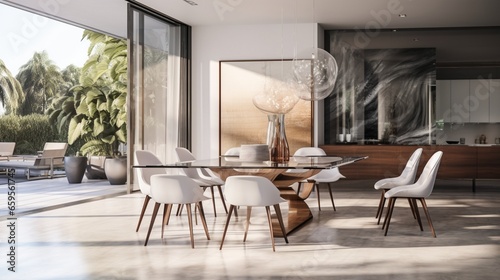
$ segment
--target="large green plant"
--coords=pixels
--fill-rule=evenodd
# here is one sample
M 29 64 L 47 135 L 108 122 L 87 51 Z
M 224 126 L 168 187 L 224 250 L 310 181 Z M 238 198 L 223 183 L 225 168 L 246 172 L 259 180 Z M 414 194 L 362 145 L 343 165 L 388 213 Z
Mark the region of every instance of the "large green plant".
M 116 155 L 119 143 L 126 143 L 126 121 L 127 69 L 127 46 L 125 41 L 101 34 L 85 30 L 84 37 L 90 40 L 89 57 L 82 69 L 82 73 L 80 77 L 80 84 L 70 89 L 74 94 L 74 105 L 76 109 L 76 114 L 70 121 L 68 132 L 68 142 L 72 144 L 79 139 L 83 139 L 85 143 L 80 150 L 84 155 Z

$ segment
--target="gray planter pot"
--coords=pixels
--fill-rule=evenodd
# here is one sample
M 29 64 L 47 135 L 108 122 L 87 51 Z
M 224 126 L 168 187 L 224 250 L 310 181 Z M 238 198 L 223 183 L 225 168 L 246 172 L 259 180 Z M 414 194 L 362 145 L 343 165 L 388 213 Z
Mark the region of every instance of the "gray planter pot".
M 105 156 L 89 156 L 89 159 L 86 172 L 85 174 L 87 178 L 91 180 L 94 179 L 107 179 L 106 176 L 104 169 L 105 162 L 106 158 Z
M 66 156 L 65 158 L 64 156 L 64 161 L 65 171 L 67 179 L 70 184 L 77 183 L 81 183 L 87 166 L 87 157 L 83 156 Z
M 127 181 L 127 157 L 121 157 L 119 158 L 107 158 L 105 162 L 105 170 L 106 176 L 111 185 L 121 185 L 126 183 Z

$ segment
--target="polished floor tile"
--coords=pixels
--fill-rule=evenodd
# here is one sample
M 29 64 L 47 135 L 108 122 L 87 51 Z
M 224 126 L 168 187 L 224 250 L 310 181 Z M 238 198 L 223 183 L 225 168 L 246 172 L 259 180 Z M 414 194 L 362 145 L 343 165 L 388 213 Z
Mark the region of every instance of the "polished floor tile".
M 160 238 L 160 218 L 155 224 L 148 246 L 143 246 L 152 211 L 151 204 L 138 234 L 135 229 L 143 199 L 140 193 L 113 197 L 23 216 L 17 220 L 16 242 L 17 240 L 16 273 L 7 271 L 8 231 L 4 230 L 9 220 L 0 221 L 0 244 L 1 252 L 0 279 L 241 279 L 497 279 L 499 273 L 500 253 L 500 182 L 478 182 L 477 193 L 471 192 L 470 181 L 438 181 L 434 191 L 427 201 L 438 237 L 433 239 L 424 217 L 424 232 L 420 231 L 410 212 L 407 202 L 398 200 L 388 235 L 384 236 L 380 226 L 376 224 L 375 214 L 380 194 L 374 190 L 372 181 L 344 181 L 336 183 L 334 190 L 337 212 L 333 211 L 327 192 L 322 193 L 322 212 L 318 211 L 316 197 L 312 196 L 307 201 L 313 212 L 313 220 L 289 236 L 290 243 L 286 245 L 282 238 L 276 238 L 276 252 L 272 251 L 264 209 L 254 209 L 247 242 L 243 243 L 244 209 L 240 209 L 240 218 L 232 220 L 223 249 L 218 250 L 226 218 L 222 205 L 218 205 L 218 217 L 214 217 L 209 200 L 205 207 L 211 240 L 207 240 L 200 224 L 194 226 L 195 250 L 190 245 L 186 212 L 179 216 L 172 215 L 170 223 L 166 228 L 164 240 Z M 287 211 L 286 202 L 281 209 Z

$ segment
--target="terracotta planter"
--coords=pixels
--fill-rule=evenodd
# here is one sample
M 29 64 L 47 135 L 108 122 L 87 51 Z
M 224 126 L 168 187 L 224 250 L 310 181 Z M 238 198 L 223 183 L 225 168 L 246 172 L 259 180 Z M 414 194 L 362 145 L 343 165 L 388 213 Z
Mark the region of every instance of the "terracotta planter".
M 70 184 L 77 183 L 81 183 L 87 166 L 87 157 L 83 156 L 66 156 L 65 158 L 64 156 L 64 161 L 65 171 L 67 179 Z
M 105 162 L 105 170 L 106 176 L 111 185 L 121 185 L 126 183 L 127 179 L 127 157 L 121 157 L 119 158 L 107 158 Z

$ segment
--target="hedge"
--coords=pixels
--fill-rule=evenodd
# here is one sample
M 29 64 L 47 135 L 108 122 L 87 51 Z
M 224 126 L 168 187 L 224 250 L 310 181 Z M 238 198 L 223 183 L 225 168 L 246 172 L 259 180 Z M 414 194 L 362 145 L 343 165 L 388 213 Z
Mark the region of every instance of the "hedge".
M 33 115 L 22 116 L 8 115 L 0 117 L 0 142 L 16 142 L 15 154 L 21 155 L 34 154 L 38 151 L 43 150 L 44 144 L 47 142 L 60 142 L 59 136 L 50 123 L 48 116 L 37 114 L 31 114 Z

